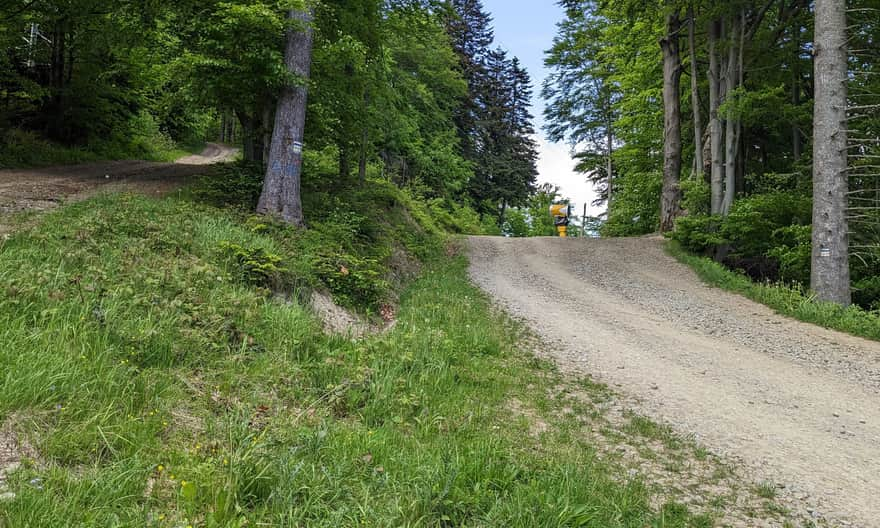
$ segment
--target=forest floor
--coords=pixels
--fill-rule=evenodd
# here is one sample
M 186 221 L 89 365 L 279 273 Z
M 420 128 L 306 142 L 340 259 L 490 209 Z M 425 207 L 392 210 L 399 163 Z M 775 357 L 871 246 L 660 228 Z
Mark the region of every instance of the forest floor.
M 588 374 L 620 393 L 621 404 L 692 438 L 720 460 L 745 469 L 744 478 L 756 483 L 759 496 L 773 496 L 798 518 L 812 519 L 822 524 L 865 527 L 880 526 L 880 460 L 875 456 L 880 450 L 880 344 L 788 319 L 740 296 L 703 285 L 690 269 L 666 254 L 660 237 L 603 240 L 567 239 L 515 239 L 476 237 L 470 239 L 471 278 L 512 314 L 523 319 L 552 345 L 545 354 L 571 374 Z M 659 467 L 636 457 L 633 471 L 642 471 L 661 488 L 688 487 L 688 480 L 702 480 L 681 467 Z M 724 482 L 695 482 L 686 493 L 696 504 L 713 500 L 705 486 L 724 486 Z
M 54 208 L 63 203 L 82 200 L 104 191 L 134 191 L 146 195 L 161 196 L 177 189 L 191 177 L 203 173 L 206 165 L 232 160 L 237 154 L 237 149 L 209 142 L 202 153 L 181 158 L 174 163 L 164 163 L 140 161 L 115 161 L 34 169 L 0 170 L 0 236 L 9 232 L 12 227 L 3 219 L 9 215 L 43 211 Z

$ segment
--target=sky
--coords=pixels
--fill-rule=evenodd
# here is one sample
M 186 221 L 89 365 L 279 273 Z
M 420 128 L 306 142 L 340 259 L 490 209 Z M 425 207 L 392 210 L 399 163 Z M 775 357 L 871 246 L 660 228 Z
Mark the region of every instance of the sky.
M 541 87 L 549 72 L 543 65 L 544 51 L 551 47 L 556 31 L 556 24 L 564 18 L 564 10 L 553 0 L 483 0 L 484 10 L 492 15 L 496 43 L 520 59 L 530 73 L 534 88 L 533 106 L 532 110 L 539 133 L 538 141 L 540 153 L 539 168 L 539 183 L 549 182 L 559 186 L 562 194 L 576 204 L 578 214 L 582 213 L 584 203 L 589 205 L 588 211 L 592 216 L 603 212 L 605 208 L 596 208 L 591 205 L 597 194 L 583 175 L 575 173 L 573 169 L 575 163 L 572 159 L 568 145 L 551 143 L 542 129 L 544 121 L 542 116 L 545 105 L 540 95 Z

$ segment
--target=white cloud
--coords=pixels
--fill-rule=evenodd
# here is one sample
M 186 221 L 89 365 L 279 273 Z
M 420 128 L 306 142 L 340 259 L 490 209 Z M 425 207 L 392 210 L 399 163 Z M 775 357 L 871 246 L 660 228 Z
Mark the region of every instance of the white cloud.
M 588 214 L 596 216 L 604 212 L 604 207 L 595 207 L 591 204 L 598 196 L 591 183 L 586 180 L 585 176 L 574 171 L 575 162 L 572 158 L 567 145 L 549 142 L 543 137 L 536 138 L 538 144 L 540 157 L 537 164 L 539 173 L 538 183 L 551 183 L 560 187 L 562 195 L 569 198 L 576 204 L 578 214 L 582 214 L 584 203 L 588 205 Z

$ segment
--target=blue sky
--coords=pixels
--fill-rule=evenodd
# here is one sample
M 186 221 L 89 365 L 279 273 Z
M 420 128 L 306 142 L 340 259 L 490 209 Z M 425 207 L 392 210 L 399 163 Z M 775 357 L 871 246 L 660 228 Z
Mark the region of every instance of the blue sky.
M 565 16 L 562 8 L 553 0 L 483 0 L 485 11 L 492 15 L 496 43 L 518 57 L 528 70 L 532 78 L 534 86 L 533 112 L 539 129 L 543 122 L 542 113 L 545 105 L 540 96 L 540 88 L 548 73 L 543 64 L 544 51 L 549 48 L 556 33 L 556 24 Z M 543 130 L 539 130 L 538 142 L 540 147 L 539 181 L 553 183 L 561 187 L 563 194 L 577 204 L 579 212 L 583 210 L 583 204 L 592 202 L 596 195 L 591 184 L 587 183 L 583 175 L 573 173 L 574 163 L 571 158 L 568 146 L 564 144 L 552 144 L 547 140 Z M 598 214 L 599 210 L 590 206 L 591 214 Z

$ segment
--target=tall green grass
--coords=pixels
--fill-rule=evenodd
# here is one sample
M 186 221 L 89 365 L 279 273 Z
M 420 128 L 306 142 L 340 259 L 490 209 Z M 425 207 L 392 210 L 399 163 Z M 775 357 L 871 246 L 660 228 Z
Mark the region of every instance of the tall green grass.
M 637 481 L 623 483 L 596 455 L 585 439 L 564 431 L 532 435 L 527 421 L 509 410 L 513 396 L 533 408 L 546 408 L 554 378 L 516 344 L 521 329 L 503 316 L 468 282 L 464 257 L 429 258 L 422 275 L 401 294 L 397 326 L 389 333 L 356 341 L 324 335 L 308 310 L 242 275 L 241 262 L 223 251 L 225 240 L 282 256 L 281 267 L 302 271 L 321 233 L 304 237 L 246 222 L 239 214 L 182 200 L 108 196 L 70 206 L 46 216 L 38 227 L 12 237 L 0 247 L 0 417 L 40 453 L 9 477 L 15 500 L 0 502 L 0 526 L 11 527 L 478 526 L 521 527 L 675 527 L 712 525 L 710 519 L 693 517 L 680 505 L 651 510 L 647 488 Z
M 670 242 L 667 246 L 668 252 L 681 262 L 692 268 L 700 278 L 709 284 L 726 290 L 742 294 L 750 299 L 768 306 L 778 313 L 827 328 L 874 340 L 880 340 L 880 314 L 876 311 L 867 311 L 856 306 L 842 307 L 836 304 L 818 301 L 808 292 L 800 288 L 784 284 L 764 284 L 754 282 L 744 275 L 730 270 L 710 259 L 693 255 L 685 251 L 675 242 Z

